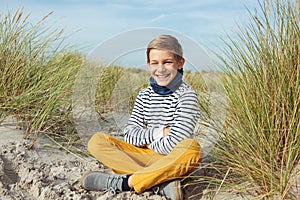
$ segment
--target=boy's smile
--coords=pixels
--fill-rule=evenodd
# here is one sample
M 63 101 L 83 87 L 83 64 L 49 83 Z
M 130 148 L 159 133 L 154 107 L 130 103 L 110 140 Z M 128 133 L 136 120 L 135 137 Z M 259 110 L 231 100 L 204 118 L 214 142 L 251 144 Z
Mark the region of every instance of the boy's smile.
M 151 76 L 155 79 L 158 85 L 162 86 L 166 86 L 174 79 L 178 72 L 178 70 L 182 68 L 184 63 L 183 57 L 180 61 L 176 61 L 175 58 L 174 54 L 166 50 L 152 49 L 149 54 L 149 62 L 147 62 L 147 63 L 149 67 Z
M 160 83 L 162 81 L 165 81 L 169 78 L 170 74 L 160 74 L 162 75 L 158 74 L 156 74 L 154 75 L 158 78 L 156 79 L 159 79 Z

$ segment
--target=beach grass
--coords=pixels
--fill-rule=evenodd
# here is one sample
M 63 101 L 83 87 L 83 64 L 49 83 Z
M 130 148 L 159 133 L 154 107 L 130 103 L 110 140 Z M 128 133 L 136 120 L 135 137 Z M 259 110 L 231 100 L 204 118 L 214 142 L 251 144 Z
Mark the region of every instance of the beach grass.
M 226 117 L 226 124 L 214 152 L 214 157 L 216 161 L 216 167 L 219 177 L 211 181 L 241 192 L 245 192 L 252 195 L 256 199 L 299 199 L 299 192 L 296 185 L 297 177 L 299 177 L 300 143 L 300 49 L 299 8 L 295 1 L 276 1 L 269 4 L 261 4 L 261 12 L 251 15 L 250 23 L 241 25 L 235 37 L 230 37 L 222 53 L 219 57 L 221 66 L 226 74 L 225 85 L 229 105 Z
M 71 111 L 71 100 L 73 83 L 77 72 L 81 65 L 82 61 L 82 55 L 77 54 L 76 51 L 71 51 L 68 47 L 63 45 L 62 31 L 50 29 L 44 24 L 46 19 L 52 13 L 46 14 L 37 24 L 32 24 L 28 22 L 29 15 L 24 15 L 22 7 L 13 14 L 1 15 L 0 28 L 0 115 L 1 121 L 12 116 L 16 118 L 19 127 L 26 129 L 26 137 L 34 136 L 34 141 L 40 132 L 62 132 L 67 130 L 67 124 L 72 124 Z

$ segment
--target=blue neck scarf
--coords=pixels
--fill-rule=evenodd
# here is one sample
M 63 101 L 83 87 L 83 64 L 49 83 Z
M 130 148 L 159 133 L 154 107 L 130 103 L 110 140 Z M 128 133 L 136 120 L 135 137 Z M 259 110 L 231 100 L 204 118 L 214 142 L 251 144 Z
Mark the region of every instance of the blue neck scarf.
M 157 93 L 161 95 L 165 95 L 173 93 L 175 90 L 179 88 L 179 87 L 182 83 L 183 69 L 180 69 L 173 80 L 166 86 L 161 86 L 157 84 L 156 80 L 152 77 L 150 77 L 150 85 L 153 89 L 155 93 Z

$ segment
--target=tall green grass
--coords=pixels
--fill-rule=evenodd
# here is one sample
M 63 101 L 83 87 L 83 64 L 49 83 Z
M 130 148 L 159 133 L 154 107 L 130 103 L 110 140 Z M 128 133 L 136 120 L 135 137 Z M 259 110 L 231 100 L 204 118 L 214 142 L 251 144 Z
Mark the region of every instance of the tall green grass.
M 112 97 L 113 91 L 117 83 L 124 73 L 124 68 L 123 68 L 119 66 L 108 66 L 101 68 L 99 75 L 99 81 L 97 87 L 95 101 L 95 106 L 97 111 L 100 115 L 103 113 L 110 112 L 112 109 L 111 101 Z
M 219 165 L 217 166 L 222 178 L 214 180 L 232 188 L 248 192 L 258 199 L 297 199 L 299 195 L 294 184 L 299 176 L 300 144 L 300 53 L 299 8 L 295 1 L 276 1 L 266 5 L 261 4 L 260 14 L 251 15 L 250 23 L 244 27 L 240 26 L 239 32 L 226 43 L 226 47 L 220 56 L 222 66 L 226 74 L 225 86 L 229 103 L 225 129 L 214 153 Z
M 72 109 L 71 104 L 72 89 L 76 74 L 82 62 L 82 56 L 62 45 L 63 43 L 62 31 L 58 30 L 51 30 L 44 25 L 47 15 L 37 23 L 33 25 L 28 22 L 29 15 L 24 16 L 22 7 L 12 14 L 1 15 L 0 26 L 0 122 L 9 117 L 14 116 L 20 124 L 26 128 L 26 138 L 35 133 L 35 139 L 40 132 L 62 132 L 69 131 L 68 124 L 72 123 L 71 114 Z

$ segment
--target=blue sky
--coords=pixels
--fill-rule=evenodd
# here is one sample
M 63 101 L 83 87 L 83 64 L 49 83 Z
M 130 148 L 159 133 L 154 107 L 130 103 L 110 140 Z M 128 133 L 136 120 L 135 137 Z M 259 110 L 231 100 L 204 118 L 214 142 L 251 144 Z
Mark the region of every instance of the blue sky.
M 246 7 L 252 12 L 259 7 L 257 0 L 190 0 L 186 1 L 180 0 L 153 0 L 149 1 L 145 0 L 98 0 L 100 1 L 92 0 L 35 0 L 0 0 L 0 13 L 14 12 L 18 8 L 24 5 L 24 14 L 31 13 L 29 20 L 33 23 L 37 21 L 47 13 L 53 10 L 53 13 L 47 20 L 48 25 L 55 28 L 64 28 L 67 41 L 73 45 L 77 45 L 85 52 L 89 52 L 98 45 L 119 34 L 128 31 L 148 27 L 153 27 L 173 30 L 191 38 L 205 49 L 211 49 L 215 50 L 222 47 L 223 43 L 220 38 L 226 39 L 225 32 L 230 33 L 236 29 L 237 23 L 241 23 L 248 20 L 249 15 Z

